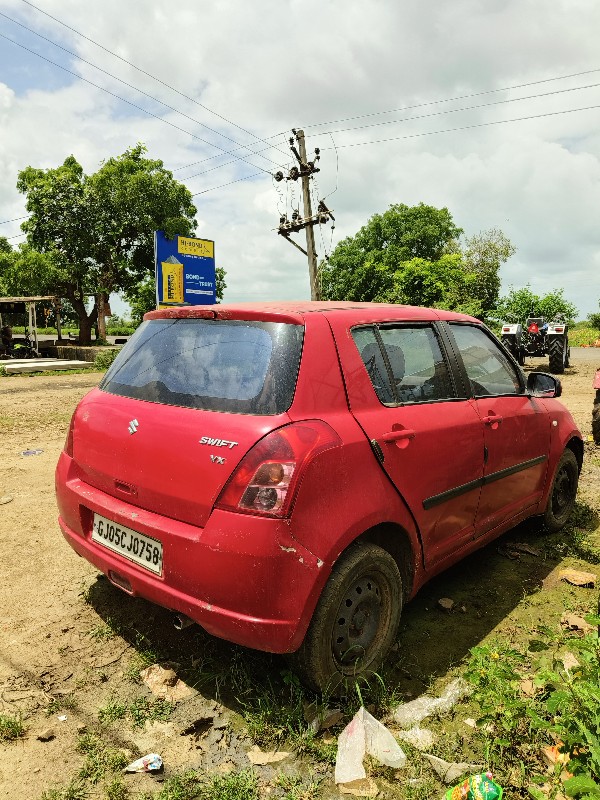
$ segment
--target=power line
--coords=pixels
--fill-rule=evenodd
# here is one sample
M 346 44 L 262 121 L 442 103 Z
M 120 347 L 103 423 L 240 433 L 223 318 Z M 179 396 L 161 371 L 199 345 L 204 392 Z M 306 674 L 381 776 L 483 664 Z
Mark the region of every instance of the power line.
M 124 80 L 93 63 L 81 57 L 77 54 L 49 38 L 39 33 L 18 21 L 0 11 L 0 15 L 11 22 L 38 37 L 93 68 L 150 99 L 151 100 L 180 115 L 198 125 L 232 142 L 237 145 L 242 149 L 249 149 L 249 147 L 244 145 L 232 138 L 190 116 L 168 104 L 136 86 Z M 255 153 L 265 160 L 277 166 L 281 166 L 265 156 L 259 155 L 264 151 L 258 151 Z M 247 161 L 247 159 L 241 156 L 236 156 L 236 160 L 242 160 Z M 217 145 L 211 145 L 217 147 Z
M 549 112 L 536 115 L 527 116 L 505 120 L 501 120 L 481 123 L 441 130 L 418 133 L 363 142 L 357 142 L 345 144 L 337 144 L 337 149 L 352 147 L 409 139 L 452 132 L 456 132 L 489 126 L 505 124 L 535 119 L 596 109 L 600 108 L 600 104 L 584 107 L 554 112 Z M 331 147 L 325 147 L 321 150 L 329 150 L 334 149 Z
M 16 218 L 10 219 L 11 220 L 0 221 L 0 225 L 2 225 L 10 223 L 15 221 L 19 221 L 28 218 L 28 215 L 27 215 Z
M 182 97 L 221 119 L 230 125 L 237 128 L 253 138 L 266 144 L 270 144 L 265 140 L 193 98 L 180 91 L 156 76 L 146 71 L 77 30 L 71 26 L 40 8 L 28 0 L 20 0 L 24 3 L 39 12 L 50 18 L 59 24 L 113 56 L 142 74 L 144 74 Z
M 1 33 L 0 37 L 31 53 L 41 59 L 46 61 L 51 64 L 113 97 L 150 116 L 168 125 L 173 128 L 190 136 L 208 145 L 221 150 L 225 154 L 232 155 L 234 151 L 229 151 L 194 134 L 140 106 L 105 88 L 83 77 L 20 43 Z M 263 169 L 254 164 L 247 162 L 252 166 L 259 169 L 266 174 L 272 174 L 267 170 Z M 246 161 L 247 159 L 240 159 Z
M 195 196 L 207 193 L 214 190 L 228 186 L 232 184 L 250 179 L 264 174 L 264 171 L 263 171 L 234 180 L 221 185 L 212 187 L 192 194 L 192 196 Z
M 429 101 L 401 108 L 387 110 L 374 112 L 342 118 L 331 121 L 308 124 L 304 126 L 305 128 L 320 127 L 327 125 L 332 125 L 344 122 L 349 121 L 387 114 L 397 113 L 433 105 L 468 99 L 489 94 L 518 89 L 571 78 L 600 72 L 600 68 L 593 69 L 579 72 L 566 75 L 553 77 L 497 89 L 493 89 L 447 98 Z
M 396 120 L 390 120 L 358 126 L 333 130 L 323 132 L 326 134 L 347 132 L 355 130 L 360 130 L 371 127 L 396 124 L 442 115 L 475 110 L 483 108 L 527 100 L 535 99 L 560 94 L 593 88 L 600 86 L 600 82 L 592 84 L 530 95 L 517 98 L 512 98 L 484 103 L 466 107 L 443 110 Z

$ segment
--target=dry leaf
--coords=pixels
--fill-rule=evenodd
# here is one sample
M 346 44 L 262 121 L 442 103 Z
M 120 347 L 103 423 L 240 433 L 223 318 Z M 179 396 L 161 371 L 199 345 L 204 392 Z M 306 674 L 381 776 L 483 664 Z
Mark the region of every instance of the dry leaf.
M 570 670 L 578 666 L 579 666 L 579 662 L 573 653 L 568 652 L 561 655 L 561 660 L 566 670 Z
M 581 617 L 577 615 L 566 612 L 561 616 L 561 625 L 571 630 L 581 631 L 585 633 L 591 632 L 595 628 L 588 623 Z
M 278 751 L 271 751 L 265 752 L 261 751 L 259 747 L 255 745 L 251 750 L 247 752 L 247 757 L 252 764 L 256 766 L 264 766 L 270 764 L 277 763 L 285 759 L 290 756 L 290 752 Z
M 541 557 L 541 552 L 527 543 L 519 542 L 515 542 L 517 543 L 512 543 L 508 546 L 512 549 L 522 553 L 526 553 L 536 557 Z
M 531 679 L 522 679 L 519 685 L 521 692 L 524 696 L 531 698 L 535 696 L 536 692 L 536 687 Z
M 193 694 L 193 690 L 177 677 L 176 673 L 169 664 L 155 664 L 139 672 L 143 681 L 154 694 L 170 702 L 175 702 Z
M 376 797 L 379 792 L 377 785 L 371 778 L 362 778 L 346 783 L 338 784 L 338 787 L 341 793 L 352 795 L 358 797 Z
M 570 583 L 570 584 L 582 587 L 587 587 L 594 588 L 597 579 L 596 575 L 590 572 L 585 572 L 572 569 L 564 569 L 559 572 L 559 578 Z

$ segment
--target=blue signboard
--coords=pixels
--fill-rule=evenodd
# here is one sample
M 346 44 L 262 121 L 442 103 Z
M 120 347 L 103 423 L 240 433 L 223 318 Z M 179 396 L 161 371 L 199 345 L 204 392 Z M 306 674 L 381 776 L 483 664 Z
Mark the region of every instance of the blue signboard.
M 155 231 L 155 267 L 157 304 L 158 308 L 171 306 L 216 304 L 216 288 L 214 246 L 214 241 L 181 236 L 168 239 L 162 231 Z

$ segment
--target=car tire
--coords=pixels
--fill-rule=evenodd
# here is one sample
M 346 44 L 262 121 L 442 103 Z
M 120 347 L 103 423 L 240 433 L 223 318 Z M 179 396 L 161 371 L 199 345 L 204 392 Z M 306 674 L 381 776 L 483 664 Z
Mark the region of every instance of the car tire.
M 593 440 L 596 445 L 600 445 L 600 403 L 596 403 L 593 408 L 592 415 L 592 432 Z
M 577 491 L 579 475 L 579 468 L 577 460 L 573 452 L 569 449 L 565 449 L 557 465 L 554 475 L 551 489 L 543 519 L 546 530 L 550 533 L 554 533 L 562 529 L 568 521 L 574 508 Z
M 351 546 L 338 560 L 321 595 L 305 638 L 299 650 L 289 656 L 291 664 L 305 685 L 316 691 L 334 696 L 344 694 L 347 686 L 353 685 L 358 678 L 371 676 L 378 670 L 396 638 L 402 609 L 403 594 L 401 574 L 393 557 L 381 547 L 367 542 L 360 542 Z
M 548 345 L 549 363 L 550 372 L 554 374 L 563 374 L 567 359 L 567 345 L 565 337 L 552 337 Z

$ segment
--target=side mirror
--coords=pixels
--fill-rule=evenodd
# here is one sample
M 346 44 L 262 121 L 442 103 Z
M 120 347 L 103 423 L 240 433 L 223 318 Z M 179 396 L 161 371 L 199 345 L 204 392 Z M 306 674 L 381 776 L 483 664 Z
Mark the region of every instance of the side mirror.
M 527 383 L 527 393 L 533 396 L 545 398 L 560 397 L 562 393 L 562 385 L 560 380 L 549 374 L 536 372 L 532 372 L 528 374 Z

